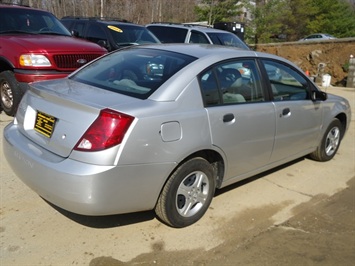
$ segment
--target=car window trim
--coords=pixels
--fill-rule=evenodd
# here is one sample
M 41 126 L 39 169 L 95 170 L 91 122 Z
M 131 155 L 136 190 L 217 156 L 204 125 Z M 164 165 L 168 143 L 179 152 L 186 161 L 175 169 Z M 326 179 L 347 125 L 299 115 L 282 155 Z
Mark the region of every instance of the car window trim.
M 272 91 L 271 81 L 270 83 L 269 77 L 263 63 L 263 60 L 272 61 L 270 62 L 275 62 L 289 68 L 305 79 L 306 83 L 306 89 L 309 95 L 315 91 L 319 91 L 319 90 L 309 79 L 303 72 L 296 68 L 291 65 L 287 64 L 283 61 L 272 58 L 265 57 L 261 57 L 257 59 L 259 64 L 260 64 L 260 69 L 265 78 L 264 77 L 266 88 L 267 86 L 268 93 L 271 101 L 275 101 Z M 308 100 L 312 100 L 310 96 L 309 99 L 305 99 Z
M 223 96 L 220 84 L 218 81 L 218 76 L 216 72 L 216 66 L 227 64 L 231 62 L 246 60 L 254 61 L 256 69 L 256 73 L 259 77 L 259 85 L 261 88 L 264 94 L 265 101 L 262 102 L 264 103 L 273 101 L 272 96 L 271 94 L 270 96 L 270 90 L 265 86 L 263 81 L 264 77 L 262 71 L 262 70 L 259 65 L 260 65 L 259 58 L 256 58 L 248 56 L 246 57 L 238 57 L 230 58 L 225 60 L 219 61 L 209 66 L 204 69 L 197 75 L 198 81 L 200 87 L 200 91 L 203 102 L 205 108 L 218 107 L 230 105 L 242 104 L 240 103 L 225 103 L 223 104 L 222 98 Z M 217 81 L 219 100 L 219 104 L 213 105 L 209 105 L 211 106 L 206 105 L 205 98 L 202 88 L 201 80 L 202 74 L 208 71 L 210 70 L 212 71 L 214 76 Z M 247 102 L 244 104 L 254 104 L 261 103 L 256 101 L 254 102 Z M 270 88 L 271 90 L 271 84 L 270 86 L 269 84 Z M 266 72 L 265 73 L 267 76 Z

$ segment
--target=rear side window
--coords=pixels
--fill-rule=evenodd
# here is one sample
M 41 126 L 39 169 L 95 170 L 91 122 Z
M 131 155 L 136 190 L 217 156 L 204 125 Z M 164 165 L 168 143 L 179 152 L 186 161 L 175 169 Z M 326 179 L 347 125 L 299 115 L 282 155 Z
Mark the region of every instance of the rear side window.
M 240 59 L 236 60 L 231 60 L 215 66 L 207 70 L 200 75 L 200 84 L 206 108 L 207 106 L 216 106 L 228 104 L 240 104 L 262 102 L 266 100 L 265 94 L 260 82 L 259 73 L 254 60 L 250 59 Z
M 74 75 L 70 77 L 70 79 L 107 90 L 116 92 L 137 98 L 146 99 L 166 81 L 177 72 L 195 60 L 197 58 L 166 51 L 131 47 L 130 49 L 118 51 L 110 54 L 91 64 L 89 64 Z
M 187 29 L 170 27 L 160 26 L 148 26 L 147 28 L 163 43 L 184 43 L 185 41 L 188 30 Z

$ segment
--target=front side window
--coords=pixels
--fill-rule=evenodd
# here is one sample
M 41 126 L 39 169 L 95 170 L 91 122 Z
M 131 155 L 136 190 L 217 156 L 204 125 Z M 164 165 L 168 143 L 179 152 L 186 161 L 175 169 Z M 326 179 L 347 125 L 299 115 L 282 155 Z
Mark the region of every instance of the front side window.
M 267 75 L 271 85 L 272 93 L 274 100 L 278 101 L 293 100 L 303 100 L 310 99 L 310 95 L 308 87 L 308 83 L 306 79 L 295 70 L 281 63 L 275 61 L 269 60 L 261 60 L 267 73 Z
M 158 42 L 154 35 L 148 30 L 144 27 L 132 25 L 126 25 L 122 24 L 118 25 L 112 24 L 113 25 L 108 25 L 106 26 L 114 41 L 117 45 L 128 44 L 137 44 L 156 43 Z
M 87 39 L 93 42 L 97 43 L 101 40 L 107 40 L 107 38 L 105 32 L 101 27 L 101 26 L 96 24 L 92 24 L 88 27 L 87 38 Z
M 80 21 L 76 22 L 72 30 L 76 31 L 78 35 L 78 37 L 84 37 L 84 32 L 85 22 L 81 22 Z
M 215 66 L 201 73 L 200 78 L 200 83 L 202 94 L 204 98 L 205 106 L 214 106 L 230 104 L 252 103 L 265 101 L 265 95 L 261 85 L 260 80 L 255 61 L 250 59 L 241 59 L 237 60 L 229 61 Z
M 211 40 L 213 44 L 229 46 L 237 47 L 243 49 L 249 50 L 249 47 L 235 35 L 231 33 L 225 32 L 227 33 L 219 32 L 217 33 L 208 33 L 208 35 Z
M 157 49 L 142 49 L 135 47 L 131 47 L 130 49 L 114 52 L 88 65 L 75 74 L 69 77 L 70 79 L 106 90 L 112 91 L 141 99 L 146 99 L 166 81 L 177 72 L 195 60 L 197 58 L 172 52 L 164 51 Z

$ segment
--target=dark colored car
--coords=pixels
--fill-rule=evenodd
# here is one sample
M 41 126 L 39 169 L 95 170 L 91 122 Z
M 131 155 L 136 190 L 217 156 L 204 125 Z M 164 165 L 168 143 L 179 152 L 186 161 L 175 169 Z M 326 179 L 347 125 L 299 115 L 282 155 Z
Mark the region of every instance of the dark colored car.
M 26 88 L 28 83 L 36 81 L 63 78 L 88 62 L 99 57 L 107 52 L 104 48 L 92 43 L 72 37 L 70 33 L 60 22 L 54 15 L 46 11 L 17 5 L 1 5 L 0 6 L 0 84 L 1 108 L 8 115 L 12 116 L 16 113 L 18 105 Z
M 249 47 L 239 38 L 234 34 L 230 32 L 213 28 L 208 27 L 189 24 L 181 24 L 159 23 L 154 23 L 146 25 L 146 27 L 163 43 L 196 43 L 211 44 L 229 46 L 245 49 L 249 50 Z
M 127 46 L 140 44 L 159 43 L 159 40 L 148 30 L 143 26 L 124 21 L 114 20 L 106 20 L 103 18 L 94 18 L 72 17 L 65 17 L 60 20 L 72 33 L 75 36 L 98 44 L 111 51 Z

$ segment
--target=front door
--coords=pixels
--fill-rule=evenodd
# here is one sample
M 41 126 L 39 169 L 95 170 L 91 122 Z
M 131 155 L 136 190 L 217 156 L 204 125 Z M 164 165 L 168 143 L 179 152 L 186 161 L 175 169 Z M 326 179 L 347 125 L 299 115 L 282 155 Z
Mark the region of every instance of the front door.
M 262 60 L 266 70 L 271 85 L 275 108 L 276 120 L 276 128 L 275 143 L 271 161 L 274 162 L 290 157 L 296 157 L 304 155 L 311 152 L 316 147 L 320 131 L 322 115 L 322 102 L 315 102 L 311 100 L 309 83 L 298 71 L 278 62 L 270 60 Z

